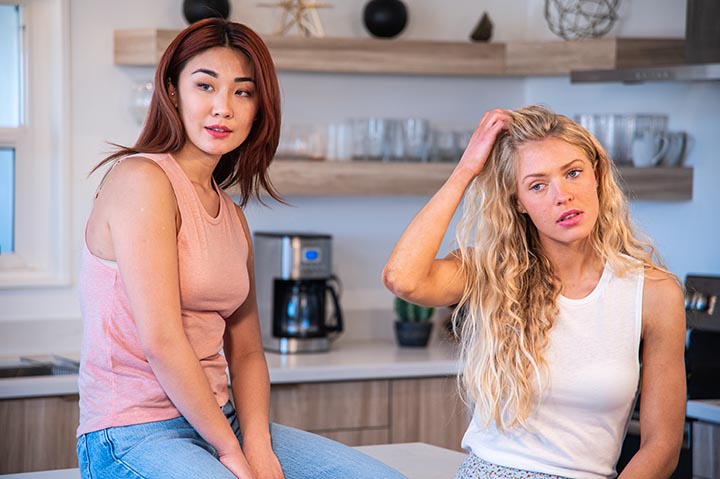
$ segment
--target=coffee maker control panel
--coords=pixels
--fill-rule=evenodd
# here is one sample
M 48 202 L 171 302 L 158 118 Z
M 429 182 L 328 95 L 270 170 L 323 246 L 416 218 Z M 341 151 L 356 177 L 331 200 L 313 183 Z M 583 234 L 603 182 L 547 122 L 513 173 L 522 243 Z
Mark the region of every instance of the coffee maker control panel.
M 332 275 L 332 269 L 330 243 L 330 239 L 298 237 L 285 237 L 281 242 L 281 248 L 282 268 L 280 277 L 284 279 L 296 279 L 327 278 Z
M 333 275 L 332 264 L 331 235 L 304 233 L 273 233 L 255 232 L 256 270 L 260 269 L 276 279 L 327 279 Z

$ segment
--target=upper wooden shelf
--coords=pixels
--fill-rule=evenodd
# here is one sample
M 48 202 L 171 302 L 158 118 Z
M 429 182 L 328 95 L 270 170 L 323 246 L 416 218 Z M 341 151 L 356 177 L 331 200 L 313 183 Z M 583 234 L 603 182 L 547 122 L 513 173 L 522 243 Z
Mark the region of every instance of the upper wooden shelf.
M 446 42 L 406 40 L 384 40 L 365 38 L 315 38 L 270 36 L 263 38 L 270 50 L 277 69 L 283 71 L 428 75 L 517 76 L 550 75 L 565 75 L 574 70 L 609 69 L 684 63 L 684 39 L 606 38 L 592 40 L 502 43 Z M 154 66 L 178 30 L 150 29 L 135 29 L 114 31 L 114 63 L 118 65 Z
M 270 178 L 282 196 L 298 195 L 303 196 L 336 196 L 431 195 L 437 191 L 449 176 L 455 165 L 447 163 L 407 163 L 351 162 L 284 160 L 273 161 L 270 168 Z M 693 168 L 644 168 L 622 167 L 620 171 L 624 190 L 631 199 L 646 200 L 688 200 L 692 198 L 693 176 Z M 238 190 L 229 189 L 229 193 L 237 194 Z

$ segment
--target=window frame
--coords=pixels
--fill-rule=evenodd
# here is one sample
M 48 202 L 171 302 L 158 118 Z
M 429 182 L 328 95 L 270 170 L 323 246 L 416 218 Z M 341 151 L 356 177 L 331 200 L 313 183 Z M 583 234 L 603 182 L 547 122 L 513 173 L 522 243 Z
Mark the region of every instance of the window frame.
M 66 286 L 71 284 L 70 257 L 71 216 L 70 207 L 70 81 L 69 0 L 0 0 L 0 4 L 20 5 L 22 32 L 20 41 L 22 73 L 20 90 L 22 96 L 20 124 L 17 128 L 0 128 L 0 146 L 15 148 L 15 222 L 14 253 L 0 254 L 0 289 L 32 287 Z

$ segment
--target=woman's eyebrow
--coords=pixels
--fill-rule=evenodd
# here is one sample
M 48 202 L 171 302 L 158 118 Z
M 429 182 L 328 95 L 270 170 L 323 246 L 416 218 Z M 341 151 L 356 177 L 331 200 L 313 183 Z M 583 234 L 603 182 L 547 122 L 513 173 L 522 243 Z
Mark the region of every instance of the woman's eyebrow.
M 201 68 L 192 72 L 192 74 L 201 73 L 207 74 L 208 75 L 214 78 L 218 78 L 218 74 L 217 73 L 213 71 L 208 69 Z M 241 82 L 255 82 L 253 78 L 249 77 L 236 77 L 233 81 L 238 83 Z

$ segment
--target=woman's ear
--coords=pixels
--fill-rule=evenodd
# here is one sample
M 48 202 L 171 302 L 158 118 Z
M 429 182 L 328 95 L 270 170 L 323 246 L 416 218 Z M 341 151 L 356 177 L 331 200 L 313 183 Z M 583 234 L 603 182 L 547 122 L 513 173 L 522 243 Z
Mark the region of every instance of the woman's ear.
M 178 108 L 178 102 L 176 89 L 172 83 L 168 81 L 168 94 L 176 109 Z
M 524 206 L 523 206 L 519 200 L 516 200 L 516 207 L 517 211 L 521 214 L 526 214 L 527 212 L 527 211 Z

